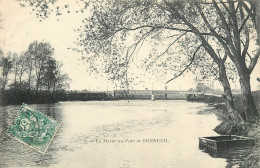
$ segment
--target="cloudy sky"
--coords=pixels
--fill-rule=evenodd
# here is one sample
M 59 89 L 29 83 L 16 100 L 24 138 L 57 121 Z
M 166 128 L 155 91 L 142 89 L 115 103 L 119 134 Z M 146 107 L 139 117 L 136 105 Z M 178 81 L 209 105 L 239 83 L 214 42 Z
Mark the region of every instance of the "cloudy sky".
M 35 40 L 49 42 L 55 49 L 55 53 L 54 57 L 58 60 L 64 62 L 63 71 L 67 73 L 72 80 L 71 87 L 70 89 L 77 90 L 87 89 L 94 90 L 107 90 L 105 89 L 113 90 L 114 88 L 112 82 L 100 77 L 95 77 L 95 74 L 91 75 L 86 71 L 86 67 L 82 61 L 80 61 L 80 55 L 66 48 L 73 46 L 73 42 L 76 41 L 77 35 L 74 31 L 74 29 L 78 28 L 81 23 L 82 19 L 86 13 L 75 13 L 65 14 L 58 18 L 54 16 L 42 21 L 36 18 L 34 14 L 30 14 L 30 8 L 23 8 L 14 0 L 0 0 L 0 12 L 3 18 L 2 29 L 0 29 L 0 47 L 6 52 L 10 51 L 19 53 L 26 50 L 31 42 Z M 192 75 L 189 74 L 184 77 L 180 77 L 170 84 L 168 84 L 168 89 L 178 89 L 185 90 L 195 86 Z M 135 86 L 135 89 L 142 89 L 146 88 L 151 89 L 164 89 L 163 81 L 159 82 L 158 83 L 156 77 L 150 77 L 149 81 L 148 78 L 145 83 Z M 256 76 L 260 77 L 260 68 L 259 63 L 252 76 L 252 86 L 254 90 L 257 88 Z M 62 0 L 66 3 L 70 1 L 67 0 Z

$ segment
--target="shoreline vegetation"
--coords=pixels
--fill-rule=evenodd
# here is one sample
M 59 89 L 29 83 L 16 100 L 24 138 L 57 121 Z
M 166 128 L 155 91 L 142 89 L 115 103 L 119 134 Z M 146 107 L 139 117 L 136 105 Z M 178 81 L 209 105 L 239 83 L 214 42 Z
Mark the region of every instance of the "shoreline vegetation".
M 239 165 L 239 167 L 248 168 L 259 168 L 260 166 L 260 127 L 259 123 L 253 123 L 255 124 L 249 123 L 242 124 L 240 123 L 236 123 L 230 119 L 225 106 L 223 97 L 219 97 L 206 95 L 202 95 L 192 99 L 188 99 L 188 101 L 203 102 L 214 108 L 210 110 L 206 110 L 206 111 L 201 113 L 214 113 L 218 118 L 221 122 L 220 124 L 215 127 L 214 131 L 219 134 L 222 135 L 230 135 L 230 134 L 250 137 L 255 139 L 255 146 L 251 149 L 238 154 L 232 154 L 228 160 L 228 164 L 232 166 L 233 165 Z M 252 94 L 259 113 L 260 110 L 260 91 L 254 91 L 256 92 L 252 92 Z M 239 95 L 235 95 L 234 97 L 234 101 L 235 107 L 238 111 L 243 110 L 241 100 Z
M 111 96 L 110 96 L 104 92 L 94 92 L 82 93 L 74 91 L 67 91 L 63 90 L 53 91 L 55 92 L 45 90 L 36 92 L 37 91 L 23 90 L 4 90 L 0 91 L 0 106 L 13 105 L 18 105 L 23 103 L 30 104 L 41 104 L 52 103 L 56 103 L 60 101 L 85 101 L 100 100 L 98 101 L 107 100 L 111 100 Z

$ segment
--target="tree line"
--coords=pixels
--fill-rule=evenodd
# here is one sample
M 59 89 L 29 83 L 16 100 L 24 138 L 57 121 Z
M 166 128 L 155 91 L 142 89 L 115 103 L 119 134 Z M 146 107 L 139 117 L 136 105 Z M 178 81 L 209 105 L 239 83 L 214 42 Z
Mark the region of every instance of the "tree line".
M 0 80 L 1 92 L 2 99 L 7 99 L 15 101 L 12 97 L 17 97 L 18 94 L 23 97 L 29 102 L 33 99 L 37 99 L 37 97 L 41 97 L 43 93 L 48 95 L 48 96 L 56 94 L 63 91 L 69 87 L 70 79 L 68 74 L 62 72 L 61 67 L 62 67 L 62 63 L 58 61 L 53 57 L 54 53 L 54 48 L 47 42 L 43 42 L 33 41 L 29 46 L 27 50 L 18 54 L 14 52 L 9 52 L 5 54 L 1 49 L 0 52 L 0 60 L 1 76 Z M 22 97 L 22 99 L 18 101 L 25 101 Z M 35 95 L 33 96 L 28 98 L 29 95 Z

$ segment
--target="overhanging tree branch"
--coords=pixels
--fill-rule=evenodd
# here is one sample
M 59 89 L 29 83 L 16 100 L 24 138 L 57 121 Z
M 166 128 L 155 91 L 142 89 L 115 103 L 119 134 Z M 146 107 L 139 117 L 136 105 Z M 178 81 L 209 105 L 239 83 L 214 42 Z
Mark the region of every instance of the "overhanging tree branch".
M 133 31 L 144 28 L 148 28 L 161 29 L 171 30 L 178 31 L 188 32 L 192 32 L 196 34 L 206 35 L 215 36 L 215 35 L 211 33 L 197 32 L 192 31 L 194 30 L 186 29 L 178 28 L 174 27 L 160 26 L 146 25 L 142 25 L 144 26 L 140 26 L 133 28 L 129 28 L 125 27 L 119 28 L 118 29 L 114 31 L 113 35 L 114 35 L 119 32 L 122 31 Z M 220 36 L 218 37 L 224 40 L 227 40 L 224 37 Z
M 224 8 L 225 8 L 229 15 L 231 15 L 231 13 L 226 4 L 225 3 L 225 2 L 221 1 L 223 0 L 220 0 L 220 2 Z
M 126 59 L 125 63 L 124 63 L 120 65 L 121 67 L 129 64 L 130 59 L 136 50 L 136 49 L 141 42 L 141 46 L 142 45 L 142 41 L 144 41 L 150 34 L 152 32 L 156 29 L 152 28 L 152 29 L 142 35 L 140 39 L 135 43 L 133 44 L 129 47 L 128 47 L 126 55 L 125 59 L 126 57 Z M 133 51 L 130 51 L 131 50 Z
M 247 51 L 249 47 L 249 31 L 246 25 L 244 27 L 244 33 L 246 37 L 246 41 L 244 45 L 244 50 L 243 48 L 242 54 L 242 56 L 241 54 L 242 58 L 245 58 Z M 241 19 L 244 20 L 244 13 L 241 5 L 240 7 L 240 11 Z
M 234 59 L 232 54 L 227 46 L 227 44 L 226 44 L 227 41 L 226 38 L 223 37 L 223 38 L 221 38 L 222 36 L 220 36 L 214 29 L 209 22 L 203 12 L 202 12 L 202 9 L 200 7 L 199 4 L 195 3 L 196 7 L 198 8 L 198 10 L 204 22 L 207 26 L 210 31 L 212 32 L 213 35 L 215 35 L 215 36 L 221 44 L 223 47 L 228 55 L 229 54 L 230 58 L 233 60 Z M 225 39 L 225 41 L 223 41 L 223 38 Z
M 253 13 L 251 9 L 252 9 L 252 5 L 250 10 L 249 8 L 245 2 L 243 1 L 245 0 L 239 0 L 239 1 L 246 11 L 247 11 L 248 15 L 250 15 L 251 18 L 254 24 L 257 22 L 255 22 L 256 20 L 255 15 Z
M 250 63 L 248 69 L 249 73 L 251 74 L 253 70 L 256 65 L 257 62 L 260 55 L 260 49 L 258 49 L 257 53 L 255 55 L 251 60 L 250 58 Z
M 186 32 L 181 35 L 175 40 L 171 43 L 169 45 L 164 52 L 157 56 L 156 57 L 154 61 L 151 63 L 153 64 L 162 56 L 167 53 L 172 46 L 183 36 L 188 32 Z
M 232 41 L 232 37 L 229 26 L 227 23 L 225 18 L 222 12 L 217 4 L 215 0 L 212 0 L 214 7 L 215 7 L 218 14 L 223 24 L 225 31 L 227 35 L 228 43 L 230 46 L 234 54 L 236 53 L 236 51 L 235 46 L 234 46 Z
M 234 3 L 230 3 L 229 6 L 230 6 L 231 14 L 232 14 L 231 17 L 233 21 L 233 27 L 232 31 L 233 29 L 234 40 L 234 44 L 237 52 L 236 53 L 236 54 L 238 57 L 241 56 L 241 47 L 240 38 L 240 34 L 238 26 L 238 22 L 236 14 L 237 9 L 241 6 L 239 2 L 237 6 L 235 10 L 235 6 Z M 231 2 L 233 1 L 231 0 L 227 0 Z
M 244 20 L 240 28 L 239 27 L 239 32 L 241 32 L 246 23 L 249 18 L 250 15 L 248 15 Z
M 217 63 L 221 62 L 220 61 L 213 48 L 212 47 L 203 36 L 195 26 L 186 20 L 186 18 L 180 15 L 181 14 L 177 11 L 175 11 L 175 13 L 177 16 L 178 17 L 191 29 L 192 29 L 192 31 L 195 35 L 196 33 L 201 40 L 202 42 L 202 44 L 207 51 L 215 62 Z
M 168 80 L 165 84 L 167 84 L 180 76 L 190 67 L 195 59 L 197 51 L 201 48 L 199 47 L 203 47 L 202 46 L 201 44 L 195 51 L 196 52 L 194 52 L 189 64 L 187 65 L 186 66 L 179 74 L 174 76 L 172 79 Z

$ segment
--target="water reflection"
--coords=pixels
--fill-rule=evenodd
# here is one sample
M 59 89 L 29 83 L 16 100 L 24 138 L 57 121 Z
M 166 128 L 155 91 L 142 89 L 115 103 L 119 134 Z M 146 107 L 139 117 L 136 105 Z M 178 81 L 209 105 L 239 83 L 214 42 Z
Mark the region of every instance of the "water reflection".
M 23 166 L 28 167 L 41 167 L 45 166 L 58 167 L 108 167 L 106 168 L 123 167 L 139 168 L 145 167 L 149 168 L 168 167 L 193 167 L 208 168 L 210 163 L 212 168 L 218 168 L 227 166 L 226 159 L 216 159 L 203 152 L 198 149 L 198 137 L 218 135 L 212 130 L 219 122 L 214 114 L 202 115 L 196 114 L 199 110 L 207 108 L 205 104 L 199 103 L 193 103 L 182 101 L 136 101 L 132 101 L 80 102 L 68 102 L 52 104 L 32 105 L 35 108 L 58 121 L 62 123 L 61 127 L 45 155 L 42 155 L 34 150 L 10 138 L 4 134 L 5 128 L 9 126 L 18 112 L 20 106 L 13 106 L 1 107 L 0 114 L 0 167 L 19 167 Z M 153 138 L 164 138 L 169 141 L 165 143 L 97 143 L 97 140 L 124 140 L 151 139 Z
M 216 151 L 202 150 L 207 153 L 212 157 L 217 158 L 224 158 L 232 160 L 232 159 L 236 159 L 240 157 L 245 156 L 247 152 L 253 148 L 247 148 L 249 149 L 244 149 L 230 150 L 220 151 Z
M 248 155 L 252 148 L 248 148 L 244 149 L 238 149 L 230 150 L 218 151 L 214 151 L 202 149 L 201 150 L 209 155 L 214 158 L 223 158 L 227 159 L 227 164 L 226 168 L 233 168 L 240 167 L 241 162 L 242 162 L 247 155 Z

